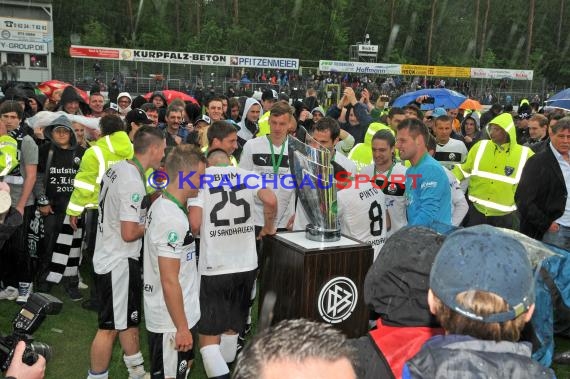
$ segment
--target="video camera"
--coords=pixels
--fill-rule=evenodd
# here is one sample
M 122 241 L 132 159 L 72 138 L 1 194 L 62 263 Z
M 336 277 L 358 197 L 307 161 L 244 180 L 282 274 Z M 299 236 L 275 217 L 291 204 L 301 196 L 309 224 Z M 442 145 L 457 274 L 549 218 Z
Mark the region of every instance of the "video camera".
M 63 304 L 60 300 L 48 294 L 38 293 L 32 293 L 12 322 L 13 330 L 12 334 L 7 336 L 0 336 L 0 371 L 6 371 L 10 365 L 13 357 L 15 348 L 19 341 L 25 341 L 26 347 L 22 359 L 23 362 L 31 366 L 37 361 L 38 355 L 42 355 L 48 362 L 52 355 L 52 348 L 43 342 L 33 341 L 32 334 L 37 330 L 44 320 L 46 315 L 54 315 L 60 312 Z

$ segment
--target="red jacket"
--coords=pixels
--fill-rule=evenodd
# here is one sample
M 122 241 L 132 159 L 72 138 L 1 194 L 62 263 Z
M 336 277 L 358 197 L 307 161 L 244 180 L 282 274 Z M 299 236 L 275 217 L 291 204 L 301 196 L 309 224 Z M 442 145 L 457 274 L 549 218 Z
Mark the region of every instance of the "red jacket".
M 395 378 L 400 379 L 405 362 L 411 359 L 420 349 L 424 343 L 426 341 L 433 336 L 444 334 L 444 330 L 440 328 L 420 327 L 405 327 L 384 325 L 380 318 L 377 321 L 377 329 L 368 333 L 372 339 L 390 367 Z

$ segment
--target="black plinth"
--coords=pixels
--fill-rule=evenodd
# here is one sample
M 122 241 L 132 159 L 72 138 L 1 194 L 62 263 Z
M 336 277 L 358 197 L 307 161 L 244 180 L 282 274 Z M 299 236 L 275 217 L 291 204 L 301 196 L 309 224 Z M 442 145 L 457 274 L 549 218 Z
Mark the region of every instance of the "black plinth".
M 373 250 L 371 246 L 348 237 L 343 236 L 340 241 L 328 243 L 317 242 L 306 240 L 304 231 L 280 233 L 274 236 L 263 238 L 263 261 L 261 265 L 260 306 L 267 292 L 271 291 L 276 294 L 276 302 L 273 312 L 273 324 L 284 319 L 303 318 L 329 323 L 341 330 L 349 337 L 358 337 L 367 333 L 369 312 L 364 303 L 363 296 L 363 288 L 365 276 L 373 261 Z

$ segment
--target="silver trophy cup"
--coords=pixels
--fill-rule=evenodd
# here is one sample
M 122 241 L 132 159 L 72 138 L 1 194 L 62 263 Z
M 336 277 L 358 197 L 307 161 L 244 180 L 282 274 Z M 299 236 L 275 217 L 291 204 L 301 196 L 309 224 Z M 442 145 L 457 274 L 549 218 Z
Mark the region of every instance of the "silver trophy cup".
M 296 193 L 299 200 L 304 209 L 310 223 L 306 227 L 306 238 L 313 241 L 328 242 L 338 241 L 341 237 L 337 214 L 336 192 L 337 190 L 333 167 L 331 163 L 333 153 L 324 147 L 314 147 L 302 142 L 296 138 L 289 136 L 288 145 L 289 166 L 296 183 Z M 306 138 L 311 138 L 308 134 Z

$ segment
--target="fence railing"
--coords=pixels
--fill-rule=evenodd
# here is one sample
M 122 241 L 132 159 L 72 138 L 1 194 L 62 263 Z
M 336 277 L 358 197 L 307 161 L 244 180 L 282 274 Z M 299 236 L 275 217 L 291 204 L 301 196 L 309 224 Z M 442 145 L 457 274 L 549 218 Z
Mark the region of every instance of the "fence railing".
M 190 92 L 198 86 L 206 91 L 212 90 L 218 94 L 227 94 L 230 86 L 240 95 L 271 88 L 279 92 L 285 92 L 293 99 L 304 98 L 307 87 L 314 87 L 319 93 L 319 98 L 324 102 L 335 102 L 329 96 L 326 86 L 329 82 L 310 79 L 308 74 L 314 71 L 309 69 L 306 75 L 296 80 L 291 80 L 283 86 L 282 83 L 273 84 L 269 82 L 245 82 L 239 79 L 244 73 L 249 72 L 252 79 L 258 75 L 252 70 L 234 67 L 200 66 L 143 62 L 99 61 L 100 68 L 94 68 L 95 60 L 53 56 L 52 78 L 72 83 L 87 91 L 97 81 L 105 91 L 114 79 L 122 90 L 138 94 L 164 89 L 172 89 Z M 499 81 L 474 79 L 467 81 L 469 92 L 484 102 L 483 97 L 490 92 L 494 97 L 493 102 L 498 101 L 504 103 L 510 95 L 513 104 L 517 104 L 522 98 L 532 99 L 536 94 L 542 100 L 564 88 L 547 85 L 544 79 L 537 78 L 533 81 L 509 81 L 507 85 L 499 85 Z M 390 88 L 388 93 L 392 98 L 410 89 L 404 87 Z M 387 93 L 382 87 L 370 82 L 368 89 L 382 93 Z M 453 85 L 453 80 L 447 80 L 448 88 L 456 89 Z M 412 77 L 400 77 L 404 81 L 411 81 Z

